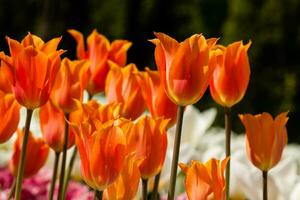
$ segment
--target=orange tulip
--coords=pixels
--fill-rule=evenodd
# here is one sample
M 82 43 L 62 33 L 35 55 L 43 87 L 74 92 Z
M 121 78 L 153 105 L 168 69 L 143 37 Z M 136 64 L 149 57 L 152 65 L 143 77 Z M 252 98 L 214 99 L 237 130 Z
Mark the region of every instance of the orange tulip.
M 214 70 L 214 66 L 208 65 L 210 48 L 214 45 L 217 40 L 215 39 L 206 40 L 203 35 L 197 34 L 194 35 L 180 43 L 179 43 L 174 39 L 162 33 L 155 33 L 156 39 L 151 40 L 152 43 L 156 45 L 155 52 L 155 59 L 160 75 L 163 86 L 169 98 L 176 104 L 183 106 L 196 103 L 203 95 L 207 88 Z
M 102 191 L 111 184 L 117 179 L 123 167 L 126 150 L 126 141 L 125 137 L 121 128 L 114 126 L 114 121 L 110 120 L 103 124 L 99 120 L 92 119 L 88 122 L 83 122 L 79 124 L 72 125 L 75 131 L 76 135 L 76 144 L 79 151 L 81 162 L 81 168 L 82 176 L 85 182 L 91 187 L 98 190 Z
M 185 183 L 186 191 L 189 200 L 205 200 L 210 199 L 221 200 L 225 200 L 225 184 L 224 173 L 229 157 L 221 161 L 214 159 L 210 160 L 204 164 L 197 161 L 193 161 L 190 167 L 182 163 L 179 165 L 186 175 Z
M 146 72 L 143 72 L 141 77 L 139 80 L 139 82 L 142 87 L 142 93 L 145 101 L 150 112 L 153 117 L 162 117 L 166 119 L 170 119 L 169 126 L 170 126 L 174 125 L 176 121 L 177 109 L 177 105 L 172 102 L 168 97 L 166 94 L 164 89 L 161 83 L 158 71 L 153 71 L 148 68 L 146 68 Z
M 104 191 L 104 195 L 103 195 L 105 200 L 122 200 L 120 199 L 129 200 L 133 200 L 136 195 L 138 188 L 140 180 L 140 175 L 139 168 L 140 160 L 137 159 L 134 154 L 129 154 L 125 159 L 125 164 L 119 176 L 116 181 L 112 184 Z
M 88 102 L 83 104 L 79 102 L 78 101 L 79 105 L 78 104 L 79 109 L 74 112 L 71 113 L 71 119 L 73 116 L 74 120 L 72 120 L 76 123 L 84 122 L 89 120 L 89 118 L 96 119 L 102 122 L 103 123 L 110 120 L 114 120 L 119 118 L 120 106 L 119 104 L 113 103 L 104 105 L 100 105 L 97 101 L 93 100 L 91 100 Z
M 82 102 L 83 95 L 83 91 L 87 83 L 87 78 L 86 74 L 89 66 L 87 61 L 83 60 L 79 61 L 72 61 L 67 58 L 64 58 L 61 64 L 61 67 L 59 71 L 52 91 L 51 98 L 56 105 L 66 113 L 69 113 L 77 109 L 77 105 L 75 99 Z
M 27 151 L 25 157 L 25 164 L 24 177 L 27 178 L 37 173 L 44 165 L 48 157 L 49 149 L 48 145 L 45 143 L 43 139 L 33 137 L 32 133 L 30 131 L 29 133 Z M 18 167 L 20 158 L 21 151 L 24 132 L 20 130 L 18 130 L 18 135 L 17 139 L 14 144 L 13 150 L 13 154 L 9 164 L 9 168 L 13 175 L 17 176 Z
M 12 79 L 13 92 L 17 101 L 28 109 L 34 109 L 44 104 L 48 101 L 50 93 L 54 83 L 55 78 L 60 66 L 60 56 L 64 51 L 61 50 L 55 51 L 61 39 L 62 38 L 55 38 L 46 43 L 45 43 L 38 37 L 29 33 L 20 43 L 17 41 L 7 37 L 7 41 L 9 46 L 11 57 L 7 56 L 0 52 L 0 58 L 9 68 Z
M 53 105 L 52 101 L 48 101 L 45 105 L 40 108 L 40 124 L 44 140 L 55 152 L 62 152 L 63 150 L 64 140 L 65 118 L 64 112 L 59 109 Z M 69 131 L 68 148 L 69 148 L 73 145 L 75 141 L 74 134 L 70 129 Z M 72 118 L 70 117 L 69 121 L 72 121 Z
M 12 74 L 10 72 L 9 68 L 5 63 L 0 61 L 0 91 L 3 91 L 5 93 L 12 93 L 11 83 L 12 81 Z M 0 53 L 1 55 L 1 51 Z M 3 54 L 2 55 L 3 57 Z
M 91 100 L 86 103 L 82 103 L 78 101 L 76 101 L 78 105 L 78 109 L 70 114 L 70 118 L 74 117 L 74 123 L 78 123 L 86 121 L 91 117 L 94 118 L 96 117 L 97 113 L 98 110 L 101 105 L 95 100 Z
M 138 82 L 138 70 L 134 64 L 130 64 L 124 67 L 125 68 L 120 68 L 117 64 L 110 62 L 111 70 L 108 75 L 106 81 L 105 94 L 108 102 L 111 103 L 115 102 L 116 103 L 121 103 L 121 109 L 120 113 L 122 117 L 129 118 L 133 120 L 139 117 L 144 111 L 146 106 L 143 98 L 140 84 Z
M 0 92 L 0 122 L 1 120 L 0 129 L 0 143 L 3 143 L 7 141 L 17 129 L 19 121 L 20 115 L 19 110 L 20 112 L 20 106 L 15 100 L 13 95 L 11 94 L 4 94 L 1 90 Z
M 105 87 L 105 80 L 107 75 L 109 71 L 109 67 L 107 61 L 110 60 L 116 63 L 120 66 L 124 66 L 126 62 L 127 58 L 127 51 L 130 47 L 131 43 L 125 40 L 118 40 L 114 41 L 110 44 L 107 38 L 99 33 L 95 30 L 91 33 L 87 39 L 87 51 L 85 51 L 84 44 L 84 39 L 82 34 L 78 31 L 72 29 L 67 31 L 73 36 L 77 43 L 77 59 L 88 59 L 90 62 L 89 72 L 90 76 L 90 80 L 87 86 L 87 91 L 92 95 L 93 95 L 99 92 L 103 92 Z
M 248 84 L 250 76 L 250 69 L 247 52 L 251 44 L 251 42 L 245 45 L 243 45 L 242 41 L 231 43 L 227 48 L 221 46 L 214 51 L 219 51 L 213 55 L 217 57 L 215 63 L 216 67 L 211 80 L 210 85 L 210 91 L 213 98 L 217 103 L 225 107 L 231 107 L 240 101 L 243 97 L 246 91 Z
M 147 179 L 156 175 L 160 172 L 165 159 L 167 145 L 167 141 L 166 128 L 170 120 L 165 120 L 161 118 L 157 119 L 154 119 L 148 116 L 144 116 L 139 120 L 135 126 L 137 132 L 138 138 L 136 149 L 136 154 L 137 158 L 143 159 L 143 160 L 139 168 L 140 170 L 141 176 L 143 179 Z
M 247 154 L 249 159 L 255 166 L 263 171 L 267 171 L 276 165 L 280 161 L 283 149 L 287 143 L 287 135 L 286 124 L 288 120 L 287 112 L 281 113 L 273 120 L 272 116 L 268 113 L 264 113 L 260 114 L 254 116 L 250 114 L 240 115 L 239 116 L 246 130 L 246 144 Z

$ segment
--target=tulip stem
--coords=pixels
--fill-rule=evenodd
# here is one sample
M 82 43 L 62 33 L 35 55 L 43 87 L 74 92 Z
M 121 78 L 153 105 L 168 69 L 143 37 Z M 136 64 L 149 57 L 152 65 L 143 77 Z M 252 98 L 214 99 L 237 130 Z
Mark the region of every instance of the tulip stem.
M 88 101 L 92 100 L 93 96 L 94 95 L 88 92 Z
M 173 200 L 174 198 L 175 189 L 176 183 L 177 171 L 178 165 L 178 161 L 180 146 L 181 134 L 182 130 L 182 126 L 184 110 L 184 106 L 178 106 L 177 116 L 176 129 L 174 144 L 173 150 L 172 165 L 171 169 L 170 182 L 168 194 L 168 200 Z
M 12 184 L 11 187 L 10 191 L 8 195 L 7 200 L 9 200 L 13 197 L 16 187 L 16 180 L 14 179 Z
M 147 200 L 147 193 L 148 183 L 148 179 L 143 179 L 142 177 L 142 200 Z
M 33 112 L 33 110 L 31 109 L 27 109 L 25 125 L 25 129 L 22 146 L 21 155 L 19 162 L 17 178 L 16 183 L 16 185 L 15 200 L 20 200 L 21 196 L 22 181 L 23 179 L 25 164 L 25 159 L 27 148 L 28 139 L 30 130 L 30 125 Z
M 224 108 L 225 118 L 225 129 L 226 147 L 226 157 L 230 157 L 231 155 L 231 109 L 230 107 L 226 107 Z M 225 176 L 226 180 L 226 189 L 225 187 L 226 195 L 226 199 L 230 199 L 230 160 L 229 158 L 226 168 Z
M 64 139 L 63 154 L 62 159 L 61 168 L 59 184 L 58 196 L 58 200 L 63 200 L 64 198 L 63 189 L 65 174 L 65 169 L 67 154 L 68 139 L 69 131 L 69 125 L 67 121 L 69 120 L 69 113 L 65 113 L 65 122 Z
M 77 153 L 77 149 L 78 148 L 74 147 L 70 161 L 68 167 L 67 172 L 67 176 L 66 176 L 63 188 L 63 195 L 64 197 L 67 190 L 68 185 L 72 171 L 75 161 L 75 160 Z
M 268 182 L 267 184 L 268 180 L 268 171 L 262 171 L 263 181 L 263 200 L 268 200 Z
M 49 200 L 52 200 L 53 199 L 55 184 L 57 176 L 57 172 L 59 161 L 60 156 L 60 152 L 55 152 L 55 159 L 54 163 L 53 172 L 51 183 L 49 193 Z
M 103 191 L 101 191 L 95 190 L 95 194 L 94 199 L 97 200 L 102 200 L 103 196 Z
M 155 177 L 153 190 L 152 193 L 151 200 L 157 200 L 158 192 L 159 183 L 160 179 L 161 172 L 159 172 Z

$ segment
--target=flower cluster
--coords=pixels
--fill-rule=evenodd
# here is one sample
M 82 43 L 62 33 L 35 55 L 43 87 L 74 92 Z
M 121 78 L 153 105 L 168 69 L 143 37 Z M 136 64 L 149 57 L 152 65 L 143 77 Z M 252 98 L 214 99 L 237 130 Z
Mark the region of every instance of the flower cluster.
M 84 197 L 68 197 L 72 188 L 71 176 L 77 154 L 79 154 L 81 178 L 95 193 L 97 199 L 134 199 L 138 194 L 139 183 L 142 183 L 141 198 L 145 200 L 149 194 L 153 200 L 158 199 L 163 184 L 168 183 L 168 199 L 174 199 L 179 165 L 185 175 L 185 198 L 192 200 L 203 200 L 207 199 L 224 200 L 230 198 L 230 191 L 231 131 L 230 111 L 234 105 L 241 101 L 246 92 L 250 77 L 250 66 L 247 52 L 252 42 L 244 45 L 242 41 L 232 43 L 227 46 L 220 45 L 217 38 L 206 38 L 201 34 L 195 34 L 180 43 L 164 33 L 153 33 L 157 37 L 149 41 L 155 45 L 154 56 L 158 71 L 147 68 L 141 72 L 134 63 L 127 63 L 127 52 L 132 44 L 125 40 L 110 41 L 95 30 L 88 36 L 85 49 L 84 37 L 78 30 L 67 30 L 77 42 L 77 59 L 61 58 L 65 50 L 57 50 L 61 37 L 45 42 L 37 36 L 30 33 L 20 42 L 7 37 L 10 52 L 9 56 L 0 51 L 0 121 L 0 143 L 5 143 L 17 132 L 8 168 L 12 176 L 9 190 L 7 185 L 1 184 L 7 189 L 6 198 L 10 199 L 14 195 L 16 200 L 25 198 L 26 183 L 23 179 L 31 180 L 45 164 L 50 151 L 55 153 L 51 177 L 39 183 L 45 188 L 40 193 L 52 200 L 91 198 L 88 187 L 83 187 Z M 288 120 L 287 113 L 282 113 L 274 119 L 267 112 L 253 116 L 249 114 L 240 115 L 240 119 L 246 130 L 246 147 L 248 158 L 263 173 L 263 200 L 268 198 L 267 187 L 268 171 L 280 161 L 283 149 L 287 143 L 287 135 L 286 124 Z M 190 107 L 201 99 L 209 86 L 213 101 L 225 108 L 225 149 L 219 161 L 211 156 L 204 160 L 194 160 L 189 164 L 201 147 L 198 135 L 188 139 L 189 144 L 184 144 L 185 138 L 189 135 L 185 129 L 187 122 L 184 118 Z M 32 116 L 38 119 L 41 134 L 33 133 L 31 123 Z M 19 128 L 20 108 L 26 108 L 26 118 L 24 127 Z M 105 103 L 101 103 L 96 99 L 99 94 L 105 97 Z M 68 148 L 73 148 L 72 155 L 68 155 Z M 171 130 L 176 123 L 176 131 Z M 35 111 L 39 112 L 38 116 L 33 115 Z M 202 126 L 203 132 L 208 127 Z M 193 116 L 187 120 L 193 121 Z

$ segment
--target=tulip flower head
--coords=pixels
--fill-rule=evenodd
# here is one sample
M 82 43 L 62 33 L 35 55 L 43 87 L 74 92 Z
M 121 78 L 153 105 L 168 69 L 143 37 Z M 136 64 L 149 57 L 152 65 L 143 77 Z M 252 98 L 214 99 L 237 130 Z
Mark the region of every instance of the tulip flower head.
M 59 71 L 52 91 L 51 98 L 57 107 L 58 107 L 64 111 L 64 113 L 69 113 L 77 109 L 77 104 L 74 100 L 82 101 L 83 95 L 83 91 L 86 86 L 87 82 L 87 74 L 89 63 L 85 60 L 80 60 L 72 61 L 67 58 L 64 58 L 61 64 L 61 67 Z
M 49 148 L 42 138 L 35 138 L 30 131 L 29 134 L 27 150 L 25 157 L 25 164 L 24 177 L 27 178 L 35 174 L 43 167 L 47 160 L 49 151 Z M 12 174 L 16 177 L 17 175 L 18 167 L 21 153 L 22 143 L 24 135 L 24 131 L 18 130 L 18 134 L 17 139 L 14 144 L 12 157 L 9 163 L 9 168 Z
M 104 199 L 111 200 L 115 200 L 124 199 L 129 200 L 133 199 L 136 195 L 138 188 L 140 180 L 140 176 L 139 167 L 141 160 L 137 159 L 134 153 L 130 153 L 132 154 L 127 155 L 125 159 L 125 164 L 120 174 L 120 175 L 115 182 L 108 187 L 104 192 Z
M 170 119 L 169 126 L 170 126 L 174 125 L 176 121 L 177 109 L 177 105 L 172 102 L 168 97 L 165 92 L 165 91 L 161 83 L 158 71 L 153 71 L 148 68 L 147 67 L 145 72 L 141 73 L 141 77 L 139 79 L 140 84 L 142 88 L 142 93 L 145 101 L 150 112 L 153 117 L 157 118 L 162 117 L 166 119 Z
M 139 168 L 140 170 L 141 176 L 144 180 L 152 177 L 156 175 L 160 172 L 164 162 L 165 158 L 167 145 L 167 141 L 166 128 L 169 122 L 170 121 L 161 118 L 157 119 L 154 119 L 148 116 L 145 116 L 140 119 L 135 126 L 136 130 L 137 137 L 136 150 L 136 156 L 139 158 L 143 159 L 143 160 Z
M 105 93 L 108 103 L 121 103 L 121 110 L 120 112 L 121 116 L 133 120 L 139 117 L 144 111 L 146 107 L 144 99 L 142 94 L 142 90 L 140 85 L 138 81 L 138 70 L 135 64 L 130 64 L 122 68 L 121 68 L 114 63 L 110 62 L 111 70 L 108 75 L 106 81 Z
M 247 52 L 251 44 L 251 42 L 245 45 L 243 45 L 242 41 L 231 43 L 228 47 L 219 46 L 214 50 L 212 50 L 211 56 L 212 64 L 216 66 L 210 84 L 210 91 L 214 101 L 221 105 L 225 107 L 231 107 L 240 101 L 243 97 L 246 91 L 249 82 L 250 74 L 250 67 Z
M 163 86 L 169 98 L 178 105 L 184 106 L 196 103 L 203 95 L 207 88 L 213 73 L 215 66 L 208 65 L 209 57 L 209 52 L 216 41 L 216 39 L 206 40 L 203 35 L 199 34 L 194 35 L 180 43 L 166 34 L 160 33 L 154 33 L 157 38 L 149 41 L 156 45 L 155 50 L 155 59 L 160 75 Z
M 103 105 L 99 104 L 98 102 L 94 100 L 90 100 L 89 102 L 85 103 L 77 102 L 78 104 L 77 108 L 78 107 L 79 109 L 71 113 L 71 118 L 74 118 L 74 123 L 78 123 L 86 121 L 88 121 L 90 118 L 99 120 L 103 123 L 110 120 L 115 120 L 119 118 L 120 114 L 120 104 L 114 103 L 107 104 Z
M 61 50 L 56 50 L 61 38 L 55 38 L 46 43 L 45 43 L 38 37 L 29 33 L 20 43 L 17 41 L 7 37 L 10 53 L 10 57 L 0 53 L 0 58 L 9 68 L 12 79 L 12 86 L 15 97 L 19 104 L 20 104 L 28 109 L 34 109 L 43 105 L 48 101 L 56 76 L 60 66 L 60 55 L 65 51 Z
M 214 159 L 209 160 L 204 164 L 197 161 L 192 161 L 191 166 L 188 166 L 182 163 L 179 165 L 185 174 L 186 176 L 185 182 L 186 192 L 189 200 L 205 200 L 210 199 L 221 200 L 225 200 L 225 182 L 224 173 L 229 157 L 221 161 Z
M 248 157 L 252 164 L 258 168 L 263 171 L 267 171 L 272 168 L 280 161 L 283 150 L 287 143 L 287 135 L 286 124 L 288 120 L 287 112 L 282 113 L 278 115 L 275 119 L 268 113 L 264 113 L 260 114 L 254 116 L 250 114 L 240 115 L 239 116 L 246 130 L 246 148 Z
M 84 45 L 84 39 L 82 34 L 78 31 L 72 29 L 67 31 L 73 36 L 77 43 L 77 59 L 87 59 L 90 61 L 89 72 L 89 81 L 86 89 L 89 93 L 89 94 L 93 95 L 99 92 L 103 92 L 105 87 L 105 83 L 106 77 L 109 71 L 109 67 L 107 61 L 110 60 L 116 63 L 121 67 L 126 64 L 127 56 L 127 51 L 130 47 L 131 43 L 125 40 L 115 40 L 110 44 L 107 38 L 99 33 L 95 30 L 88 36 L 87 41 L 87 50 L 85 50 Z
M 0 143 L 3 143 L 7 141 L 17 129 L 19 123 L 20 113 L 20 106 L 16 101 L 14 98 L 13 94 L 4 94 L 0 89 L 0 122 L 1 120 L 0 129 Z
M 62 152 L 63 150 L 64 141 L 65 121 L 65 116 L 63 111 L 54 106 L 51 100 L 44 105 L 40 108 L 40 113 L 39 111 L 40 119 L 40 124 L 43 137 L 46 143 L 56 152 Z M 68 148 L 72 147 L 75 141 L 75 137 L 73 131 L 69 130 L 68 144 Z M 70 121 L 74 120 L 70 116 Z
M 82 176 L 85 182 L 91 187 L 100 191 L 102 191 L 115 181 L 118 177 L 123 167 L 125 157 L 126 153 L 126 140 L 124 135 L 122 129 L 114 125 L 114 120 L 107 121 L 106 123 L 102 123 L 95 119 L 90 119 L 89 122 L 82 122 L 79 124 L 72 124 L 76 137 L 76 144 L 79 151 L 80 158 L 81 162 L 81 168 Z

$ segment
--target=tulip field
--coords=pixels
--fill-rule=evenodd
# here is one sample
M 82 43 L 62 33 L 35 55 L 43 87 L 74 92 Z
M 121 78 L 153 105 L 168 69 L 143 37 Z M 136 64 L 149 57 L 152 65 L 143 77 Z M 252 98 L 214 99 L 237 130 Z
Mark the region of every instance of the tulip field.
M 45 200 L 86 200 L 90 199 L 107 200 L 160 200 L 225 200 L 234 199 L 268 200 L 300 199 L 300 183 L 299 179 L 300 149 L 298 145 L 287 145 L 287 125 L 289 118 L 289 111 L 283 110 L 277 115 L 271 114 L 267 111 L 260 113 L 240 113 L 237 117 L 232 114 L 236 104 L 244 99 L 251 77 L 251 58 L 247 53 L 251 50 L 252 42 L 234 41 L 225 46 L 216 38 L 209 38 L 202 34 L 194 34 L 182 41 L 178 41 L 165 33 L 154 32 L 148 43 L 153 47 L 153 61 L 156 65 L 157 71 L 146 67 L 142 71 L 133 63 L 127 63 L 127 52 L 133 44 L 129 40 L 119 39 L 110 41 L 95 29 L 87 36 L 74 29 L 69 29 L 68 33 L 76 44 L 76 61 L 65 56 L 66 49 L 60 49 L 60 43 L 64 38 L 58 37 L 45 41 L 33 33 L 29 33 L 20 41 L 7 36 L 6 40 L 10 53 L 0 51 L 0 200 Z M 224 127 L 211 127 L 216 115 L 216 109 L 210 107 L 200 111 L 192 105 L 199 103 L 207 90 L 212 99 L 223 111 Z M 232 120 L 238 120 L 245 132 L 238 136 L 232 129 Z M 282 182 L 290 187 L 282 187 Z

